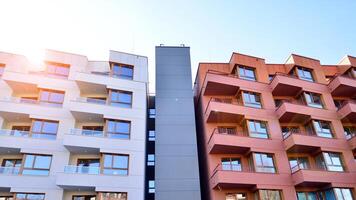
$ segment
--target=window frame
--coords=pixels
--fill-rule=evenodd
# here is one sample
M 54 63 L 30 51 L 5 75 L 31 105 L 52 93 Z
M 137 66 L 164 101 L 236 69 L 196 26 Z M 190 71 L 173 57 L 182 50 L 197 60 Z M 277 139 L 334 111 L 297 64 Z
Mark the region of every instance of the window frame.
M 45 193 L 15 193 L 14 196 L 14 200 L 21 200 L 16 197 L 18 196 L 16 195 L 21 194 L 25 194 L 25 199 L 24 200 L 34 200 L 32 199 L 28 199 L 28 195 L 43 195 L 43 198 L 40 200 L 44 200 L 45 198 Z M 24 199 L 20 199 L 22 200 Z
M 323 151 L 316 155 L 315 160 L 317 167 L 322 169 L 322 170 L 334 172 L 347 172 L 346 166 L 344 160 L 342 153 L 333 152 Z M 325 154 L 328 154 L 329 160 L 333 163 L 332 156 L 329 155 L 331 154 L 338 155 L 338 159 L 340 160 L 340 165 L 334 164 L 331 164 L 331 165 L 327 163 L 327 158 L 326 160 Z M 337 167 L 335 168 L 341 167 L 342 170 L 330 170 L 330 167 Z M 319 159 L 321 158 L 322 160 Z
M 244 106 L 258 109 L 262 109 L 263 107 L 263 103 L 261 93 L 259 93 L 251 91 L 242 90 L 240 94 L 241 96 L 242 102 Z M 253 102 L 251 101 L 251 97 L 253 94 L 255 101 L 257 98 L 261 101 L 259 102 Z M 249 95 L 248 96 L 248 99 L 245 99 L 245 94 Z
M 237 65 L 236 68 L 237 73 L 239 78 L 245 80 L 257 82 L 256 69 L 257 68 L 241 65 Z M 254 76 L 252 77 L 246 75 L 246 71 L 252 71 Z M 240 70 L 244 71 L 243 72 L 243 74 L 242 74 Z
M 240 172 L 244 171 L 244 167 L 242 165 L 242 161 L 241 157 L 223 157 L 220 159 L 221 169 L 224 171 L 235 171 Z M 232 162 L 236 160 L 239 160 L 237 161 L 241 164 L 237 165 L 234 165 Z M 224 159 L 229 160 L 225 162 L 229 162 L 229 164 L 223 164 L 224 160 L 223 162 Z M 229 166 L 229 169 L 224 169 L 224 166 L 227 165 Z M 236 166 L 239 166 L 239 170 L 234 170 L 235 167 L 236 169 Z
M 132 125 L 131 121 L 115 119 L 106 119 L 105 122 L 105 129 L 104 127 L 105 132 L 105 136 L 110 138 L 114 138 L 116 137 L 111 137 L 108 135 L 118 135 L 121 136 L 119 135 L 129 136 L 126 138 L 115 138 L 118 139 L 125 139 L 130 140 L 131 138 L 131 125 Z M 129 125 L 128 133 L 114 132 L 110 132 L 109 129 L 109 121 L 111 121 L 115 122 L 115 125 L 114 130 L 116 130 L 116 127 L 119 125 L 116 123 L 128 123 Z
M 263 139 L 270 139 L 269 131 L 268 122 L 264 121 L 251 119 L 248 119 L 247 118 L 246 123 L 248 134 L 249 137 Z M 264 124 L 266 128 L 266 133 L 259 132 L 255 131 L 252 131 L 250 128 L 250 122 L 252 122 L 255 129 L 257 130 L 257 129 L 256 123 Z M 266 137 L 256 137 L 252 135 L 266 135 Z
M 265 200 L 265 199 L 263 199 L 262 196 L 261 191 L 263 191 L 272 192 L 270 191 L 276 192 L 276 190 L 279 194 L 280 200 L 281 200 L 285 199 L 283 197 L 283 192 L 281 190 L 273 189 L 259 189 L 255 192 L 257 192 L 258 198 L 259 200 Z M 268 199 L 266 199 L 267 200 L 270 198 L 268 196 Z
M 123 78 L 124 79 L 133 80 L 134 78 L 134 68 L 136 68 L 132 65 L 120 63 L 112 62 L 110 62 L 110 76 L 115 77 Z M 122 72 L 122 68 L 127 68 L 131 70 L 132 70 L 132 76 L 128 76 L 123 74 Z M 118 67 L 119 69 L 119 73 L 116 73 L 114 69 L 114 67 Z
M 109 200 L 111 199 L 107 199 L 102 195 L 107 194 L 124 194 L 126 198 L 125 200 L 128 200 L 128 193 L 126 192 L 108 192 L 102 191 L 104 192 L 100 192 L 98 193 L 99 199 L 97 200 Z
M 30 132 L 30 136 L 33 137 L 33 134 L 46 135 L 55 136 L 54 138 L 50 138 L 54 140 L 58 137 L 57 136 L 59 127 L 59 121 L 52 120 L 40 119 L 32 119 Z M 55 134 L 51 133 L 49 133 L 43 132 L 44 124 L 46 122 L 53 123 L 57 123 L 57 127 L 56 132 Z M 41 130 L 40 132 L 36 132 L 32 129 L 34 129 L 34 123 L 37 121 L 41 122 Z M 48 139 L 47 137 L 46 139 Z
M 275 155 L 270 153 L 256 152 L 252 152 L 250 157 L 250 161 L 252 157 L 252 159 L 254 172 L 259 173 L 264 173 L 277 174 L 278 172 L 277 166 L 276 164 Z M 263 165 L 263 161 L 262 157 L 260 157 L 262 162 L 262 166 L 257 166 L 257 163 L 255 155 L 257 154 L 262 155 L 264 155 L 263 154 L 271 157 L 272 158 L 273 168 L 271 166 Z M 273 172 L 259 171 L 256 169 L 274 169 L 274 171 Z
M 315 108 L 323 109 L 325 108 L 325 104 L 323 99 L 322 94 L 321 94 L 307 91 L 303 91 L 302 93 L 303 99 L 304 100 L 306 105 L 310 107 Z M 319 97 L 320 103 L 321 104 L 315 103 L 315 99 Z M 312 102 L 308 102 L 308 100 L 307 96 L 309 96 L 309 97 L 311 101 Z
M 68 78 L 70 74 L 70 71 L 71 65 L 67 64 L 54 62 L 48 61 L 45 62 L 46 66 L 46 72 L 49 76 L 50 75 L 57 77 Z M 58 73 L 58 68 L 66 69 L 69 72 L 65 74 Z M 49 66 L 53 67 L 54 68 L 54 72 L 52 72 L 49 70 Z
M 101 165 L 101 170 L 102 174 L 118 176 L 129 176 L 130 157 L 130 155 L 128 154 L 120 154 L 106 153 L 102 153 L 101 158 L 102 156 L 102 161 L 100 167 Z M 117 168 L 113 167 L 114 163 L 114 157 L 116 156 L 123 156 L 127 157 L 127 168 Z M 126 170 L 126 174 L 122 174 L 104 173 L 105 168 L 106 169 L 111 170 L 116 170 L 121 171 Z M 105 167 L 105 155 L 109 155 L 112 156 L 111 163 L 111 168 L 107 167 Z
M 44 171 L 48 171 L 48 174 L 44 175 L 30 174 L 26 174 L 24 175 L 39 176 L 48 176 L 50 175 L 50 171 L 52 163 L 53 157 L 52 155 L 44 154 L 34 154 L 28 153 L 23 155 L 23 160 L 21 168 L 21 174 L 23 174 L 23 171 L 26 170 Z M 44 168 L 34 168 L 36 162 L 36 158 L 37 156 L 48 157 L 52 158 L 50 160 L 48 169 Z M 34 156 L 33 162 L 32 163 L 32 167 L 30 168 L 25 167 L 26 159 L 27 161 L 27 156 L 30 156 L 28 155 Z
M 108 101 L 109 105 L 121 107 L 119 108 L 132 108 L 133 100 L 133 92 L 129 91 L 119 90 L 113 89 L 109 89 L 109 96 Z M 120 101 L 119 99 L 119 95 L 121 94 L 126 94 L 130 95 L 131 101 L 130 103 Z M 118 97 L 118 99 L 113 100 L 113 93 L 117 93 Z M 125 107 L 125 105 L 127 106 L 129 107 Z
M 288 161 L 290 166 L 291 172 L 294 173 L 300 170 L 306 170 L 310 169 L 310 162 L 308 157 L 306 156 L 290 156 L 292 157 L 288 157 Z M 290 161 L 293 159 L 296 160 L 297 164 L 294 166 L 292 166 Z M 303 162 L 299 162 L 303 159 L 307 160 L 306 161 L 306 167 L 304 167 L 304 164 Z M 297 167 L 296 170 L 292 170 L 296 167 Z M 302 165 L 303 167 L 301 167 Z
M 315 135 L 315 136 L 323 138 L 329 138 L 331 139 L 335 137 L 334 132 L 332 125 L 333 124 L 329 121 L 320 120 L 316 119 L 311 119 L 307 125 L 307 126 L 311 126 L 313 131 Z M 315 127 L 315 123 L 319 125 L 323 131 L 324 128 L 322 128 L 325 123 L 329 126 L 330 132 L 331 133 L 326 132 L 322 132 L 318 131 L 316 125 Z M 330 137 L 323 137 L 327 135 L 330 134 Z
M 155 166 L 155 154 L 147 154 L 147 166 Z M 151 159 L 152 158 L 154 159 Z
M 293 70 L 298 78 L 298 79 L 303 80 L 310 82 L 315 82 L 314 74 L 313 72 L 314 70 L 310 68 L 300 66 L 296 66 L 294 70 Z M 305 72 L 309 72 L 311 76 L 311 78 L 307 78 L 305 75 Z M 302 74 L 299 73 L 299 70 L 302 71 Z
M 95 200 L 97 200 L 98 196 L 97 198 L 97 195 L 72 195 L 72 200 L 75 200 L 76 197 L 82 197 L 86 198 L 89 197 L 90 198 L 95 197 Z
M 149 130 L 148 133 L 148 141 L 153 141 L 154 142 L 156 138 L 156 134 L 155 130 Z M 154 134 L 151 134 L 152 133 Z
M 39 91 L 39 93 L 38 102 L 41 103 L 53 105 L 62 106 L 64 102 L 65 98 L 65 91 L 56 90 L 40 88 Z M 51 95 L 53 95 L 53 93 L 60 94 L 64 95 L 63 96 L 63 98 L 62 102 L 51 101 L 50 98 L 51 100 Z M 41 94 L 42 96 L 42 92 L 47 92 L 49 93 L 48 96 L 47 100 L 43 100 Z
M 150 194 L 154 194 L 155 192 L 155 180 L 148 180 L 148 184 L 147 182 L 148 186 L 147 189 L 148 187 L 148 193 Z M 153 187 L 149 184 L 152 183 L 153 181 Z

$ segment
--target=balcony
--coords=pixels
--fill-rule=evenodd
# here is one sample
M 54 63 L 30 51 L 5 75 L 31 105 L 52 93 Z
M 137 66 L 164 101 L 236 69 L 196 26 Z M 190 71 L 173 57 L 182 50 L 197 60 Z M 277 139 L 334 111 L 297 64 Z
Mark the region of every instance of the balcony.
M 338 111 L 338 113 L 340 117 L 342 122 L 347 122 L 356 123 L 356 100 L 348 100 L 346 101 L 345 101 Z
M 289 101 L 285 100 L 276 110 L 276 113 L 278 118 L 281 123 L 303 123 L 310 119 L 313 116 L 317 116 L 315 117 L 322 118 L 335 119 L 335 113 L 334 111 L 326 110 L 327 109 L 314 108 L 303 104 L 297 101 Z
M 341 75 L 339 75 L 332 79 L 328 85 L 329 88 L 331 92 L 332 96 L 333 96 L 354 97 L 356 93 L 356 79 L 354 79 Z
M 217 123 L 222 122 L 229 123 L 239 123 L 246 115 L 267 116 L 274 116 L 274 111 L 249 107 L 243 105 L 239 102 L 231 97 L 226 97 L 228 98 L 211 98 L 206 108 L 205 113 L 206 119 L 209 124 L 210 122 Z
M 283 135 L 285 150 L 286 148 L 287 152 L 294 153 L 309 153 L 316 152 L 317 150 L 326 148 L 327 149 L 337 148 L 342 149 L 345 147 L 345 143 L 344 139 L 328 138 L 321 137 L 316 135 L 312 135 L 308 133 L 304 132 L 289 132 Z
M 219 133 L 218 129 L 214 129 L 208 141 L 208 152 L 212 154 L 237 154 L 235 153 L 242 154 L 247 153 L 247 152 L 256 150 L 261 148 L 261 145 L 264 149 L 273 151 L 274 150 L 278 150 L 282 142 L 273 140 L 253 137 L 249 137 L 247 133 L 233 132 L 235 133 Z
M 233 76 L 226 73 L 224 73 L 213 71 L 209 71 L 206 74 L 203 85 L 205 86 L 203 90 L 203 95 L 222 95 L 227 96 L 231 95 L 231 96 L 236 94 L 240 87 L 241 83 L 238 84 L 237 82 L 245 82 L 247 81 L 241 79 L 237 79 Z
M 356 151 L 356 134 L 354 134 L 352 135 L 347 138 L 348 142 L 351 147 L 352 150 L 355 151 Z
M 64 172 L 60 173 L 57 173 L 56 184 L 60 187 L 64 189 L 76 190 L 81 189 L 90 189 L 90 190 L 94 189 L 97 191 L 110 191 L 114 188 L 122 188 L 135 187 L 135 177 L 124 176 L 118 175 L 105 175 L 100 173 L 100 167 L 86 167 L 71 165 L 69 165 L 64 167 Z
M 53 185 L 55 182 L 54 178 L 47 176 L 39 176 L 25 175 L 21 175 L 21 171 L 19 167 L 0 167 L 0 188 L 14 188 L 12 187 L 20 188 L 24 188 L 28 187 L 29 183 L 31 183 L 31 185 L 35 185 L 40 187 L 44 187 L 49 185 Z
M 247 169 L 242 168 L 240 171 L 226 170 L 225 171 L 222 167 L 220 163 L 213 171 L 210 180 L 210 187 L 213 189 L 223 189 L 246 188 L 262 188 L 266 185 L 278 185 L 291 183 L 290 176 L 289 174 L 267 173 L 255 172 L 251 169 L 247 168 Z
M 121 149 L 136 151 L 138 150 L 137 147 L 141 147 L 141 150 L 144 151 L 144 147 L 141 140 L 131 140 L 118 138 L 118 137 L 102 131 L 97 131 L 77 129 L 72 129 L 69 133 L 65 134 L 63 140 L 63 144 L 70 152 L 77 153 L 96 153 L 105 151 L 109 146 L 111 150 L 123 150 Z
M 301 169 L 297 167 L 296 169 L 292 169 L 292 179 L 295 186 L 308 187 L 321 187 L 326 186 L 331 184 L 332 187 L 353 187 L 354 183 L 356 179 L 356 173 L 354 172 L 339 172 L 329 171 L 317 168 Z

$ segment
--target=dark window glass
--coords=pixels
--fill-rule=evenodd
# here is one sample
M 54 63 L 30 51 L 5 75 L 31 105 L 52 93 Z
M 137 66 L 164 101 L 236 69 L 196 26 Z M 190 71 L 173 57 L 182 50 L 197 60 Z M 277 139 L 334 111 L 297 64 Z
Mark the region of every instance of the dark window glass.
M 96 200 L 96 196 L 94 195 L 83 195 L 79 196 L 73 196 L 73 200 Z
M 33 121 L 32 125 L 32 129 L 31 136 L 35 138 L 56 139 L 57 132 L 58 130 L 58 122 L 53 121 L 39 120 L 37 119 Z
M 255 120 L 247 120 L 248 125 L 249 135 L 250 137 L 263 138 L 268 138 L 268 135 L 267 126 L 266 122 Z
M 131 122 L 127 121 L 115 120 L 108 120 L 107 123 L 107 136 L 113 138 L 125 139 L 129 139 L 130 137 L 130 132 Z
M 112 64 L 112 74 L 114 77 L 118 77 L 126 79 L 128 79 L 132 80 L 133 78 L 133 66 L 126 65 L 120 64 Z
M 121 107 L 129 108 L 132 107 L 132 92 L 122 91 L 115 90 L 111 90 L 110 104 L 113 105 Z
M 254 68 L 247 67 L 243 66 L 240 66 L 238 67 L 239 71 L 239 78 L 252 81 L 256 81 L 255 73 Z
M 44 155 L 40 155 L 26 154 L 25 157 L 24 167 L 22 173 L 26 175 L 49 175 L 50 166 L 52 158 L 52 156 Z
M 290 160 L 289 161 L 292 173 L 300 169 L 309 169 L 309 162 L 307 158 L 305 157 L 292 157 L 288 159 Z
M 314 82 L 314 79 L 312 74 L 312 70 L 310 69 L 309 69 L 302 67 L 297 67 L 297 74 L 299 78 L 300 79 L 312 82 Z
M 105 154 L 103 155 L 104 159 L 104 165 L 103 172 L 104 174 L 123 175 L 128 175 L 128 170 L 129 156 L 127 155 L 106 154 Z
M 318 200 L 316 192 L 297 192 L 297 199 L 300 200 Z
M 243 91 L 242 94 L 243 98 L 243 102 L 245 106 L 257 108 L 262 108 L 261 100 L 260 95 L 260 94 L 252 92 Z
M 351 138 L 356 136 L 356 128 L 354 127 L 349 126 L 345 126 L 344 128 L 344 132 L 346 139 L 351 139 Z

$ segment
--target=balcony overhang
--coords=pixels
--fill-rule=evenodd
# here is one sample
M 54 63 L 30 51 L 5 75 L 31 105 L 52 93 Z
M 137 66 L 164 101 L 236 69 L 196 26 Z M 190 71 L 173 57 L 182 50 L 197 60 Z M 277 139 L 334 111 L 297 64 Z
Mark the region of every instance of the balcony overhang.
M 93 94 L 98 95 L 107 95 L 107 89 L 106 85 L 93 83 L 89 82 L 81 81 L 76 80 L 78 81 L 76 81 L 81 93 L 81 95 L 89 95 Z
M 321 187 L 329 185 L 343 187 L 351 186 L 351 188 L 354 183 L 354 180 L 356 180 L 356 173 L 354 172 L 334 172 L 328 171 L 308 170 L 299 170 L 292 174 L 292 176 L 293 182 L 295 186 L 308 187 Z
M 237 94 L 239 87 L 232 85 L 225 84 L 216 82 L 208 81 L 205 90 L 204 95 L 214 95 L 231 96 Z
M 352 150 L 356 153 L 356 136 L 353 137 L 348 140 L 348 142 Z
M 30 116 L 31 115 L 22 113 L 10 112 L 0 111 L 0 116 L 6 120 L 12 122 L 31 122 Z
M 230 123 L 237 123 L 241 122 L 241 121 L 244 117 L 243 115 L 234 113 L 228 113 L 223 111 L 213 110 L 212 110 L 208 116 L 207 121 L 209 123 L 217 123 L 221 122 Z
M 272 94 L 275 96 L 296 96 L 302 89 L 302 85 L 307 83 L 298 79 L 286 76 L 287 75 L 279 75 L 277 74 L 273 79 L 271 83 L 270 83 L 272 90 Z
M 37 95 L 39 91 L 38 86 L 39 85 L 28 83 L 19 82 L 8 80 L 6 82 L 13 91 L 13 97 L 14 95 L 19 96 L 28 96 Z
M 342 76 L 338 76 L 332 80 L 329 84 L 328 86 L 331 92 L 332 96 L 354 97 L 356 96 L 356 79 L 349 78 L 349 77 Z
M 100 114 L 85 112 L 71 110 L 71 112 L 73 116 L 76 120 L 78 122 L 84 122 L 88 123 L 90 122 L 103 123 L 104 121 L 104 115 Z
M 354 101 L 349 101 L 351 102 L 347 102 L 343 107 L 339 109 L 338 113 L 340 117 L 342 122 L 348 123 L 356 123 L 356 102 Z
M 303 123 L 310 119 L 311 117 L 305 110 L 306 106 L 303 106 L 285 102 L 276 110 L 277 114 L 277 118 L 278 117 L 280 122 L 283 123 Z

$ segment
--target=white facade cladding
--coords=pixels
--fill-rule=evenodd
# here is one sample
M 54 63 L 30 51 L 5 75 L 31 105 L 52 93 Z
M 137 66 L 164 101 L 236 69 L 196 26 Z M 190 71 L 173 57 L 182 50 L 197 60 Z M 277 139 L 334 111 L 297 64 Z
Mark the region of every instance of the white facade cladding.
M 43 69 L 39 71 L 33 70 L 39 67 L 32 64 L 23 56 L 0 52 L 0 197 L 13 197 L 22 198 L 31 196 L 41 199 L 52 200 L 95 199 L 140 200 L 144 199 L 145 153 L 147 88 L 148 76 L 147 57 L 129 54 L 115 51 L 110 51 L 109 61 L 89 61 L 85 56 L 50 50 L 47 49 Z

